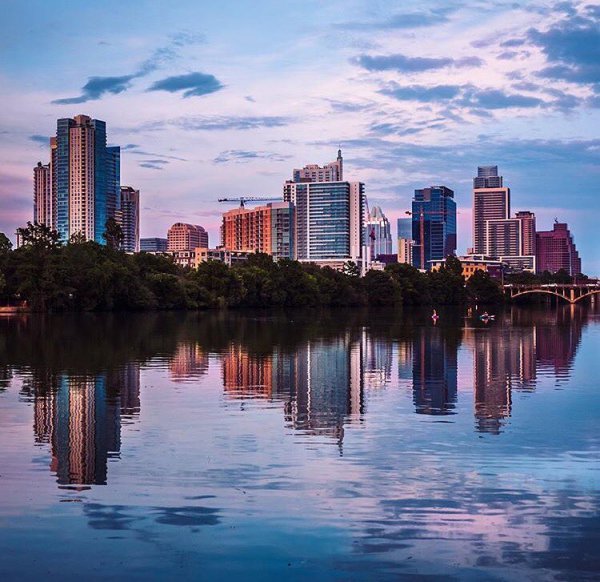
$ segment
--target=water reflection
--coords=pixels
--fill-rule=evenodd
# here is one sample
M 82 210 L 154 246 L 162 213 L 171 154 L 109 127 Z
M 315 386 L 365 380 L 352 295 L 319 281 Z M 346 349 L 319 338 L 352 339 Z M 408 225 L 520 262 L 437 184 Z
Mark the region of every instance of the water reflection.
M 231 400 L 257 399 L 278 403 L 289 429 L 330 439 L 341 446 L 345 427 L 361 424 L 368 415 L 369 393 L 392 389 L 391 378 L 395 364 L 398 378 L 411 387 L 414 412 L 423 415 L 456 415 L 458 401 L 467 398 L 472 390 L 475 431 L 500 435 L 512 413 L 514 391 L 534 391 L 539 375 L 552 375 L 558 383 L 568 379 L 587 316 L 585 310 L 527 311 L 514 309 L 498 319 L 495 325 L 486 326 L 455 314 L 433 327 L 426 317 L 357 312 L 313 314 L 155 314 L 118 318 L 113 316 L 43 317 L 0 320 L 0 391 L 16 377 L 22 378 L 21 397 L 33 406 L 33 434 L 36 443 L 50 448 L 50 467 L 59 485 L 79 487 L 106 484 L 108 459 L 120 457 L 122 423 L 136 421 L 140 410 L 140 377 L 141 369 L 166 366 L 171 382 L 194 384 L 209 373 L 212 365 L 219 367 L 224 398 Z M 472 366 L 472 385 L 459 386 L 459 366 Z

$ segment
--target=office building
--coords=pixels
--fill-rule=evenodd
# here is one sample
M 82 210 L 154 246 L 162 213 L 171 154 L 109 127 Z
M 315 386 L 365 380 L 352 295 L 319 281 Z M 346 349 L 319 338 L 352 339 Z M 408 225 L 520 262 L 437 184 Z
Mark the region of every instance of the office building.
M 535 216 L 532 212 L 526 211 L 521 211 L 516 213 L 514 218 L 486 220 L 485 222 L 486 255 L 495 257 L 506 256 L 535 256 Z
M 363 237 L 368 248 L 369 252 L 369 260 L 374 260 L 381 255 L 390 255 L 392 252 L 392 240 L 391 229 L 389 221 L 383 213 L 379 206 L 374 206 L 371 210 L 368 216 L 365 224 Z
M 50 164 L 43 165 L 40 161 L 34 169 L 34 207 L 33 218 L 34 222 L 45 225 L 54 229 L 54 213 L 51 183 L 51 171 Z
M 473 254 L 487 254 L 487 240 L 486 221 L 493 220 L 505 220 L 510 218 L 510 189 L 503 186 L 503 177 L 498 175 L 498 166 L 484 166 L 478 168 L 478 175 L 473 181 Z
M 140 220 L 140 212 L 139 191 L 127 186 L 120 186 L 119 210 L 115 211 L 122 229 L 123 237 L 122 250 L 129 252 L 140 252 L 139 224 Z
M 321 167 L 316 164 L 310 164 L 301 169 L 293 169 L 293 182 L 336 182 L 343 181 L 343 160 L 340 148 L 336 161 L 332 162 Z
M 356 262 L 362 261 L 362 250 L 365 243 L 363 226 L 365 198 L 364 184 L 360 182 L 306 182 L 300 183 L 291 182 L 286 183 L 285 200 L 295 205 L 295 218 L 294 241 L 295 256 L 298 260 L 327 264 L 333 267 L 339 267 L 349 260 Z
M 140 251 L 143 252 L 154 253 L 158 253 L 167 252 L 167 248 L 168 242 L 166 238 L 152 237 L 154 238 L 144 238 L 140 239 Z
M 581 261 L 572 236 L 566 223 L 560 223 L 556 221 L 551 231 L 539 231 L 536 235 L 536 266 L 539 273 L 546 271 L 554 273 L 562 269 L 566 271 L 570 276 L 574 276 L 582 272 L 581 265 Z
M 241 207 L 224 213 L 221 231 L 221 242 L 224 249 L 229 251 L 248 252 L 261 252 L 271 255 L 276 259 L 293 258 L 294 230 L 294 205 L 288 201 L 279 203 L 272 203 L 252 209 Z
M 444 260 L 448 256 L 456 254 L 456 204 L 454 200 L 454 191 L 444 186 L 433 186 L 429 188 L 415 190 L 415 194 L 412 203 L 412 237 L 415 242 L 413 249 L 413 266 L 422 269 L 428 269 L 432 261 Z
M 181 251 L 192 251 L 197 247 L 208 248 L 209 244 L 208 239 L 208 234 L 202 226 L 183 223 L 175 223 L 168 229 L 167 244 L 167 248 L 168 252 Z
M 398 262 L 412 265 L 413 261 L 413 248 L 414 242 L 412 236 L 412 218 L 401 218 L 397 220 L 397 229 L 398 233 L 397 237 L 398 245 Z
M 120 147 L 106 147 L 106 125 L 103 121 L 92 119 L 84 114 L 71 118 L 58 119 L 56 136 L 50 139 L 50 162 L 48 166 L 39 165 L 34 172 L 35 193 L 34 218 L 57 230 L 63 242 L 67 242 L 73 234 L 103 244 L 106 221 L 115 215 L 119 192 L 120 166 Z M 49 175 L 41 179 L 46 171 Z

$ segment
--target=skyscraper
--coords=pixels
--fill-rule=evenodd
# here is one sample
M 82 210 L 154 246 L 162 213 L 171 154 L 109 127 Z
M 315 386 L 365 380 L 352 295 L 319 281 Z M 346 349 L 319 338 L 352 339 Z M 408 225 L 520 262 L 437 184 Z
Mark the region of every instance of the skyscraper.
M 208 248 L 208 234 L 202 226 L 183 223 L 174 223 L 168 231 L 168 239 L 167 249 L 169 252 L 180 251 L 192 251 L 198 248 Z
M 231 251 L 253 252 L 258 251 L 271 255 L 276 259 L 293 258 L 293 240 L 294 206 L 289 201 L 279 203 L 271 203 L 251 209 L 243 207 L 231 210 L 223 214 L 223 220 L 221 230 L 221 242 L 224 249 Z
M 51 195 L 53 208 L 52 225 L 58 232 L 63 241 L 68 241 L 72 235 L 82 235 L 85 240 L 94 240 L 101 244 L 105 243 L 103 236 L 107 219 L 114 217 L 119 193 L 119 178 L 120 150 L 117 146 L 106 148 L 106 124 L 102 121 L 92 119 L 84 114 L 71 118 L 58 119 L 56 137 L 50 140 L 51 155 L 50 170 Z
M 54 228 L 54 213 L 51 182 L 51 171 L 50 164 L 43 165 L 40 161 L 34 169 L 34 207 L 33 218 L 35 222 Z
M 503 186 L 503 177 L 499 176 L 497 166 L 483 166 L 478 168 L 478 176 L 473 179 L 473 254 L 486 254 L 487 250 L 486 220 L 510 219 L 510 189 Z
M 433 186 L 429 188 L 415 190 L 415 194 L 412 203 L 412 223 L 413 233 L 412 237 L 415 242 L 413 249 L 413 266 L 422 269 L 429 269 L 431 261 L 442 260 L 451 255 L 455 254 L 456 248 L 456 204 L 453 198 L 455 192 L 444 186 Z
M 371 210 L 368 216 L 365 224 L 363 237 L 365 244 L 369 247 L 370 259 L 374 260 L 380 255 L 388 255 L 392 253 L 392 241 L 391 230 L 389 221 L 383 213 L 379 206 L 374 206 Z
M 563 269 L 572 277 L 582 272 L 581 267 L 581 261 L 572 236 L 566 223 L 560 223 L 556 220 L 552 231 L 538 231 L 536 237 L 536 255 L 537 259 L 536 263 L 538 272 L 548 271 L 553 273 Z
M 337 265 L 349 260 L 356 262 L 362 260 L 362 249 L 364 242 L 363 224 L 365 199 L 364 184 L 360 182 L 328 182 L 302 183 L 286 182 L 285 200 L 293 203 L 296 209 L 295 232 L 295 255 L 298 260 L 316 262 L 333 262 Z
M 140 214 L 139 191 L 127 186 L 120 187 L 119 208 L 115 213 L 118 217 L 118 221 L 121 226 L 123 234 L 123 239 L 122 250 L 129 252 L 139 252 L 140 248 L 140 241 L 139 230 Z

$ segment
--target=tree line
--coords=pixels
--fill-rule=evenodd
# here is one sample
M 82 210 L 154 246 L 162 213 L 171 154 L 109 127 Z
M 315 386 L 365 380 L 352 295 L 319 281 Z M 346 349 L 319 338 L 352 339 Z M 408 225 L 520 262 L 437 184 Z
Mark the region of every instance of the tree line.
M 198 269 L 182 268 L 167 256 L 146 253 L 128 254 L 119 249 L 119 235 L 108 230 L 106 246 L 75 237 L 63 245 L 57 232 L 44 225 L 28 223 L 26 228 L 18 229 L 22 245 L 14 251 L 8 238 L 0 232 L 0 301 L 4 304 L 15 302 L 26 302 L 29 308 L 38 311 L 75 311 L 162 310 L 252 307 L 431 305 L 455 305 L 473 301 L 481 303 L 499 303 L 504 298 L 499 284 L 481 270 L 464 282 L 460 261 L 450 256 L 439 271 L 423 273 L 408 264 L 388 264 L 384 271 L 372 270 L 360 278 L 357 266 L 350 262 L 342 272 L 326 267 L 290 260 L 273 261 L 271 256 L 260 253 L 250 255 L 247 261 L 231 267 L 216 261 L 201 262 Z

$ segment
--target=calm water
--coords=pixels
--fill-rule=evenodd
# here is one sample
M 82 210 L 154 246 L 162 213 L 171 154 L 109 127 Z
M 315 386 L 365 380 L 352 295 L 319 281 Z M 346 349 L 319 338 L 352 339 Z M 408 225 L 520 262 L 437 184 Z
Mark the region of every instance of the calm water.
M 437 327 L 423 314 L 334 312 L 167 314 L 0 318 L 0 579 L 174 579 L 365 580 L 369 579 L 564 580 L 597 579 L 600 574 L 600 310 L 582 306 L 546 309 L 513 309 L 488 326 L 455 312 L 443 312 Z

